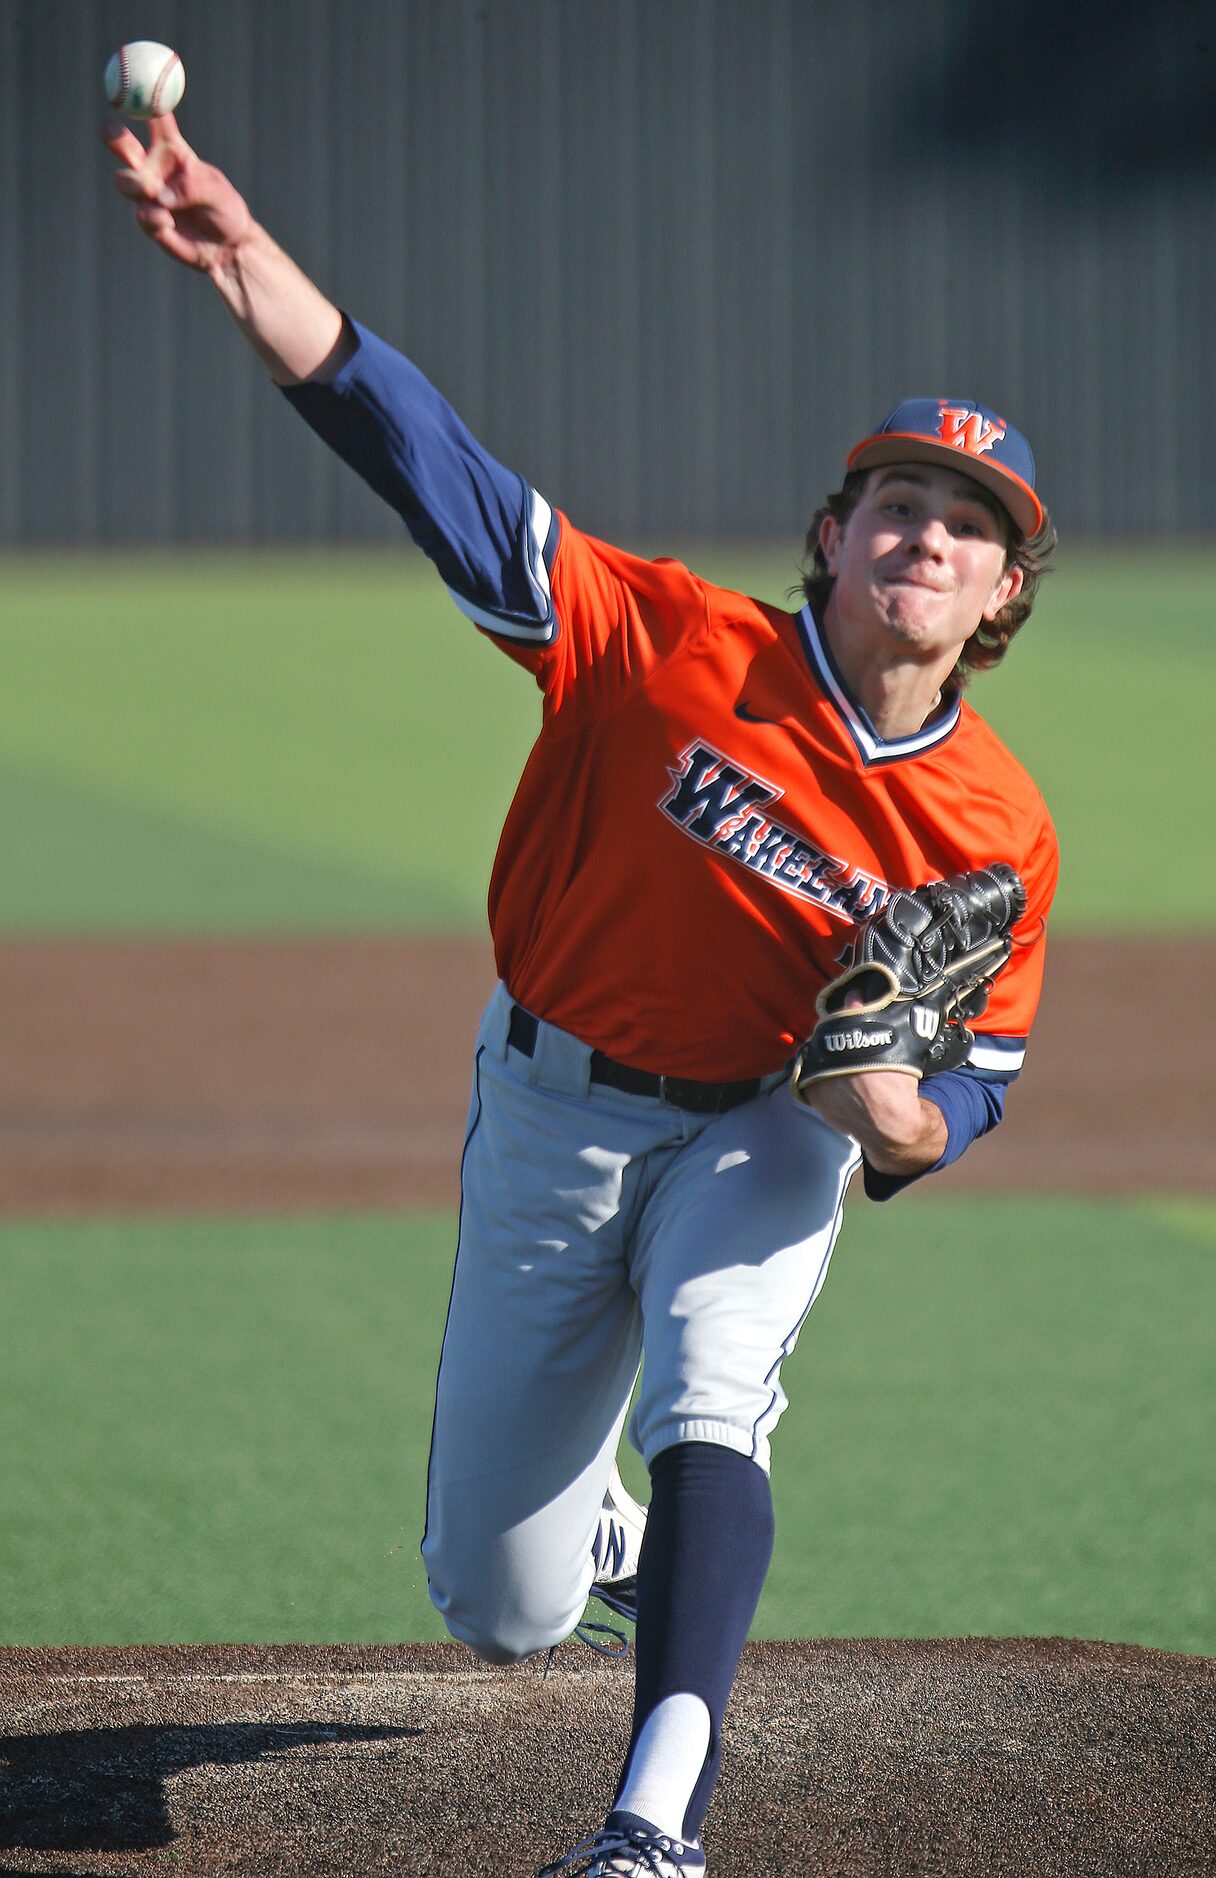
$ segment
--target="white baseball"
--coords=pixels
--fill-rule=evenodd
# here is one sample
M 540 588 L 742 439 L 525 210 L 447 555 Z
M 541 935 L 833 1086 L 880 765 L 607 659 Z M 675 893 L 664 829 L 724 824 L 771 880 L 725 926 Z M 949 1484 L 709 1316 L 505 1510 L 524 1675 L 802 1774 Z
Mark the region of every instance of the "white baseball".
M 185 73 L 180 57 L 169 47 L 153 41 L 137 41 L 121 46 L 108 62 L 104 82 L 105 94 L 109 103 L 128 117 L 146 119 L 175 110 L 184 95 Z

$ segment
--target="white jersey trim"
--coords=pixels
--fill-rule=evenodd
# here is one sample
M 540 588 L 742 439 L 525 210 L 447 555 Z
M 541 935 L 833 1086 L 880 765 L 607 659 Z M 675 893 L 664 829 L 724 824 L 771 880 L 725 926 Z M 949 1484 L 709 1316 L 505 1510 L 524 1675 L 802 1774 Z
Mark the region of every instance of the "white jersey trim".
M 835 705 L 866 764 L 886 762 L 919 754 L 945 740 L 958 725 L 961 707 L 960 698 L 954 696 L 945 712 L 912 736 L 886 740 L 878 734 L 862 709 L 849 694 L 836 670 L 810 605 L 806 603 L 797 616 L 809 662 L 822 688 Z
M 1012 1075 L 1018 1073 L 1023 1066 L 1025 1057 L 1025 1043 L 1018 1039 L 977 1035 L 967 1059 L 969 1067 Z
M 513 613 L 480 605 L 449 585 L 446 590 L 460 610 L 477 625 L 496 635 L 534 644 L 547 644 L 555 637 L 557 628 L 545 551 L 553 521 L 552 508 L 536 490 L 529 489 L 525 547 L 526 571 L 536 604 L 536 616 Z
M 534 489 L 529 489 L 529 575 L 540 611 L 548 621 L 552 619 L 553 605 L 548 565 L 545 560 L 545 551 L 553 520 L 552 506 Z

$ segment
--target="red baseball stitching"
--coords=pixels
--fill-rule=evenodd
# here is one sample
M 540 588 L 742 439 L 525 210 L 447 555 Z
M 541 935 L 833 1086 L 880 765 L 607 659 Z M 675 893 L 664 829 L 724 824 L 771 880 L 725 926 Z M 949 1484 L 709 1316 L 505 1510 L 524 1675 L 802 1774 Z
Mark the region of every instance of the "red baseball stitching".
M 152 88 L 151 102 L 154 115 L 160 115 L 160 105 L 164 90 L 172 73 L 181 63 L 180 56 L 174 52 L 172 56 L 166 63 Z

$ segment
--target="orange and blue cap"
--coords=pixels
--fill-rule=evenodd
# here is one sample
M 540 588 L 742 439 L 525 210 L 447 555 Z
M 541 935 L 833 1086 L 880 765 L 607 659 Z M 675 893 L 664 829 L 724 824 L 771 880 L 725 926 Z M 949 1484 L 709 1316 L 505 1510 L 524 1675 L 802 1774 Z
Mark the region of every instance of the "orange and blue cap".
M 877 431 L 854 447 L 847 460 L 848 471 L 863 470 L 905 462 L 930 462 L 952 468 L 981 484 L 1000 500 L 1023 537 L 1034 536 L 1043 524 L 1044 510 L 1034 490 L 1035 462 L 1026 438 L 991 408 L 967 399 L 919 398 L 902 401 L 887 416 Z

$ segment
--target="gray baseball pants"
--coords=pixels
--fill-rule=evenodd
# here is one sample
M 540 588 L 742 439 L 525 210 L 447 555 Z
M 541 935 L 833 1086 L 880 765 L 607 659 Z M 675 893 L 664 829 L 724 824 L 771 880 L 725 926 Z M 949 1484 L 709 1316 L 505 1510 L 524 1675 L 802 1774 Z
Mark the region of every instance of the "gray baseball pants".
M 439 1369 L 423 1549 L 432 1599 L 451 1633 L 491 1661 L 512 1661 L 566 1638 L 580 1619 L 594 1574 L 589 1550 L 639 1368 L 643 1370 L 629 1433 L 646 1461 L 677 1441 L 718 1442 L 768 1468 L 770 1435 L 786 1404 L 779 1373 L 826 1275 L 849 1179 L 859 1163 L 858 1146 L 791 1097 L 784 1077 L 771 1077 L 758 1096 L 721 1116 L 702 1116 L 589 1081 L 589 1047 L 542 1022 L 531 1059 L 508 1045 L 511 995 L 498 987 L 479 1029 L 462 1178 L 462 1200 L 455 1274 Z

